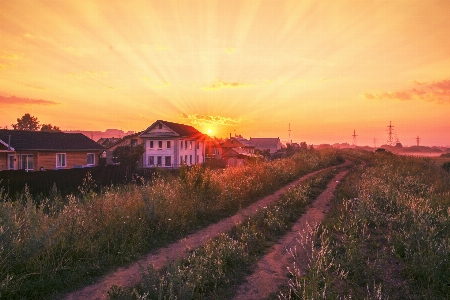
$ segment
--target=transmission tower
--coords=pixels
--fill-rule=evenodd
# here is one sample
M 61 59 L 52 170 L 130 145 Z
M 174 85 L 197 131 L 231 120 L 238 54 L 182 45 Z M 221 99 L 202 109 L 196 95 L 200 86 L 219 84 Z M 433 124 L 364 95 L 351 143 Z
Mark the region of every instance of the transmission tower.
M 374 147 L 375 149 L 377 146 L 377 139 L 375 138 L 373 139 Z
M 289 122 L 288 133 L 288 142 L 291 143 L 292 143 L 291 136 L 290 137 L 291 129 L 290 124 Z
M 394 135 L 393 128 L 395 127 L 391 124 L 391 120 L 390 123 L 390 125 L 386 127 L 388 127 L 388 136 L 387 145 L 394 146 L 395 146 Z
M 416 140 L 417 144 L 417 146 L 419 146 L 420 138 L 417 134 Z
M 355 130 L 354 131 L 354 132 L 352 136 L 353 138 L 353 145 L 356 146 L 357 142 L 356 136 L 357 137 Z

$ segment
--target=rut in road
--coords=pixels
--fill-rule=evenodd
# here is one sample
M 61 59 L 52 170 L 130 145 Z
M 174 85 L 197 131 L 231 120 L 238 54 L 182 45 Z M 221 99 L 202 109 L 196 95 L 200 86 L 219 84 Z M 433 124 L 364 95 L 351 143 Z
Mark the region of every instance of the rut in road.
M 288 272 L 287 267 L 292 264 L 292 258 L 288 249 L 293 249 L 298 243 L 299 234 L 307 231 L 308 227 L 313 227 L 317 224 L 322 221 L 329 208 L 329 204 L 338 183 L 349 171 L 342 171 L 335 176 L 329 183 L 327 187 L 308 208 L 306 213 L 302 215 L 292 228 L 290 232 L 283 236 L 257 264 L 255 271 L 247 277 L 245 282 L 239 286 L 236 294 L 234 300 L 253 300 L 265 299 L 273 293 L 277 292 L 280 285 L 286 284 L 288 279 L 286 276 Z M 296 252 L 299 257 L 307 257 L 306 249 L 299 247 Z M 303 266 L 297 266 L 300 270 Z
M 289 189 L 297 185 L 301 182 L 311 177 L 324 170 L 341 167 L 350 164 L 348 161 L 340 165 L 319 170 L 308 174 L 278 190 L 274 193 L 265 197 L 243 209 L 233 216 L 229 217 L 187 236 L 170 245 L 151 252 L 136 262 L 126 267 L 120 268 L 113 273 L 107 275 L 95 283 L 73 292 L 67 295 L 66 300 L 83 299 L 91 299 L 98 300 L 107 298 L 107 292 L 113 284 L 122 287 L 127 287 L 135 285 L 140 281 L 142 274 L 142 270 L 151 264 L 156 269 L 162 268 L 167 262 L 186 257 L 190 251 L 202 245 L 207 241 L 232 228 L 237 223 L 243 221 L 245 217 L 253 214 L 261 207 L 266 206 L 272 202 L 276 201 L 279 197 Z

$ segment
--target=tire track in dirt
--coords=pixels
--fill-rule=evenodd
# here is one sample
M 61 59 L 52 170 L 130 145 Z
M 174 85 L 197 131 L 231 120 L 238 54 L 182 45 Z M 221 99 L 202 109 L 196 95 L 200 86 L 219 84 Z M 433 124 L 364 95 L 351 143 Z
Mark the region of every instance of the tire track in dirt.
M 239 286 L 236 294 L 233 300 L 254 300 L 265 299 L 273 293 L 277 292 L 280 285 L 287 283 L 287 267 L 292 264 L 292 258 L 288 250 L 298 246 L 299 233 L 307 231 L 308 227 L 313 227 L 317 224 L 322 221 L 329 208 L 329 203 L 340 180 L 346 176 L 349 171 L 342 171 L 335 176 L 328 184 L 326 190 L 321 193 L 312 204 L 310 204 L 306 213 L 302 215 L 298 221 L 294 225 L 290 232 L 281 238 L 271 249 L 257 264 L 255 271 L 247 277 L 245 282 Z M 306 250 L 301 247 L 297 247 L 297 252 L 298 257 L 306 257 Z
M 347 161 L 342 164 L 315 171 L 306 175 L 278 190 L 274 193 L 263 198 L 243 209 L 233 216 L 224 219 L 205 228 L 195 232 L 165 247 L 160 248 L 149 253 L 139 260 L 126 267 L 120 267 L 114 272 L 106 275 L 97 282 L 67 295 L 65 299 L 68 300 L 83 299 L 102 300 L 107 298 L 107 292 L 112 285 L 124 287 L 132 286 L 136 284 L 140 281 L 142 272 L 151 263 L 156 270 L 162 268 L 168 261 L 172 261 L 186 257 L 190 251 L 202 245 L 207 241 L 232 228 L 237 223 L 241 222 L 245 217 L 253 214 L 261 207 L 266 206 L 277 199 L 290 188 L 311 177 L 324 170 L 341 167 L 351 164 Z

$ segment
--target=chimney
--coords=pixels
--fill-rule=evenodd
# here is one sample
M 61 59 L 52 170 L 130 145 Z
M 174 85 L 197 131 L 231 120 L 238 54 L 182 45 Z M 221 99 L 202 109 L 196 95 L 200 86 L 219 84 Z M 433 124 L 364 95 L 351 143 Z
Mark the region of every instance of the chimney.
M 230 134 L 230 140 L 231 138 L 231 132 Z

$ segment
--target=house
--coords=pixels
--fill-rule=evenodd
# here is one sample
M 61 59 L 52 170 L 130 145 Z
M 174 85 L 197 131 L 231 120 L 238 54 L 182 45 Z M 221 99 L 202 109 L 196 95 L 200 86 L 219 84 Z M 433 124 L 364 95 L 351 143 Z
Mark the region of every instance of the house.
M 250 138 L 249 142 L 253 145 L 255 146 L 255 148 L 261 152 L 266 151 L 264 150 L 269 150 L 270 154 L 276 153 L 278 151 L 282 149 L 282 145 L 280 140 L 278 136 L 277 138 Z
M 143 131 L 135 133 L 122 137 L 123 138 L 117 140 L 106 148 L 106 163 L 107 165 L 116 164 L 117 162 L 117 158 L 113 157 L 113 153 L 116 148 L 120 146 L 135 146 L 143 143 L 143 141 L 140 135 Z M 142 167 L 142 162 L 139 162 L 138 165 Z
M 37 171 L 41 169 L 67 169 L 77 167 L 86 167 L 97 166 L 99 161 L 99 157 L 105 149 L 94 141 L 82 134 L 57 132 L 28 131 L 0 129 L 0 170 L 12 170 L 23 169 L 27 171 Z
M 222 158 L 227 162 L 227 166 L 231 166 L 232 167 L 244 165 L 246 159 L 253 158 L 259 156 L 255 154 L 255 146 L 248 140 L 239 135 L 240 136 L 231 137 L 223 143 L 221 144 L 222 150 Z
M 158 120 L 139 135 L 144 145 L 145 151 L 143 159 L 142 167 L 147 168 L 156 167 L 177 168 L 182 164 L 191 165 L 200 164 L 205 162 L 205 140 L 207 136 L 191 126 L 162 120 Z
M 96 142 L 99 144 L 106 148 L 107 148 L 115 144 L 119 141 L 121 140 L 121 138 L 117 138 L 111 137 L 113 138 L 101 138 Z

